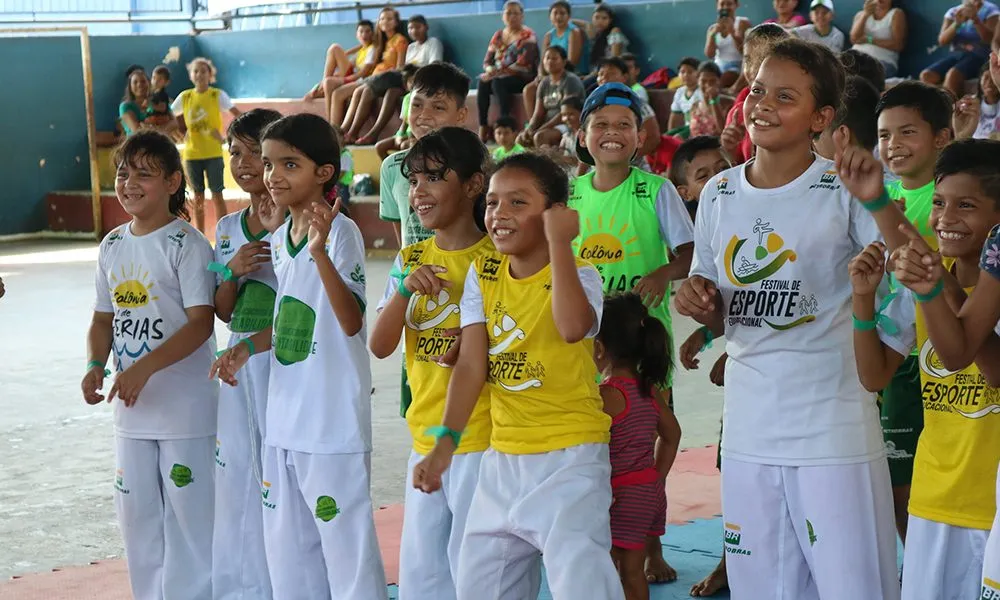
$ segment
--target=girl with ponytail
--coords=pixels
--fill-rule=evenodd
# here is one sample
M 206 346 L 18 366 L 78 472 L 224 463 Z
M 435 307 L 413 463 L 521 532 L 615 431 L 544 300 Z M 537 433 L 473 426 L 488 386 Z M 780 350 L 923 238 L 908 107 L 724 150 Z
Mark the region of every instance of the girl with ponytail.
M 622 580 L 627 600 L 650 597 L 645 569 L 647 536 L 662 536 L 665 531 L 666 509 L 665 480 L 678 450 L 681 432 L 679 424 L 658 389 L 666 386 L 672 367 L 671 343 L 664 325 L 649 313 L 640 296 L 630 292 L 605 298 L 600 330 L 594 343 L 594 358 L 603 379 L 600 389 L 605 411 L 612 418 L 610 447 L 611 479 L 613 498 L 611 511 L 612 554 Z

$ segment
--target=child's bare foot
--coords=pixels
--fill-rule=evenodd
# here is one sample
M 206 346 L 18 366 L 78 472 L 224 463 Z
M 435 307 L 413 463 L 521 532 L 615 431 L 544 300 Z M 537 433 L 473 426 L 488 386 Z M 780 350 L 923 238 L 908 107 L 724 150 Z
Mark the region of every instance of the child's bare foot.
M 726 570 L 725 559 L 723 558 L 713 571 L 713 572 L 692 587 L 690 595 L 694 597 L 707 597 L 712 596 L 724 589 L 728 588 L 728 579 Z
M 655 536 L 648 536 L 646 539 L 646 554 L 645 558 L 644 571 L 648 583 L 661 583 L 672 582 L 677 579 L 677 572 L 665 560 L 663 556 L 663 549 L 659 537 Z

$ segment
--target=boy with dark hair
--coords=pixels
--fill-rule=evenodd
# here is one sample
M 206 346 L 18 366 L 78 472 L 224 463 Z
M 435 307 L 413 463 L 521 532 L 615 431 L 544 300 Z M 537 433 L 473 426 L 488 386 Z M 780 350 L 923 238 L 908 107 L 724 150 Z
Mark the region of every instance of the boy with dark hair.
M 640 75 L 640 69 L 637 57 L 631 53 L 623 53 L 620 57 L 626 64 L 628 68 L 627 77 L 627 84 L 640 99 L 647 103 L 649 102 L 649 96 L 647 91 L 641 83 L 639 79 Z
M 730 168 L 731 164 L 724 154 L 719 138 L 714 136 L 696 136 L 685 141 L 675 150 L 669 173 L 669 178 L 676 188 L 693 219 L 695 215 L 701 193 L 707 181 L 723 170 Z
M 792 33 L 801 39 L 826 46 L 832 51 L 836 53 L 843 51 L 845 43 L 845 37 L 843 32 L 832 24 L 835 16 L 833 0 L 813 0 L 809 3 L 811 24 L 793 28 Z
M 753 80 L 753 91 L 744 105 L 748 133 L 757 150 L 754 160 L 716 175 L 705 187 L 695 226 L 695 252 L 691 273 L 676 295 L 677 312 L 695 318 L 717 338 L 727 339 L 722 467 L 722 505 L 725 525 L 726 567 L 733 598 L 899 598 L 890 486 L 884 443 L 877 425 L 874 398 L 860 384 L 851 351 L 850 282 L 845 266 L 859 250 L 880 236 L 875 222 L 854 197 L 869 203 L 884 190 L 876 160 L 841 151 L 862 174 L 878 171 L 874 196 L 868 179 L 858 185 L 858 175 L 814 154 L 812 144 L 835 117 L 846 81 L 842 65 L 828 47 L 789 38 L 772 46 Z
M 678 68 L 679 76 L 682 82 L 682 86 L 675 89 L 671 107 L 671 113 L 668 123 L 668 131 L 672 131 L 684 126 L 689 120 L 689 115 L 692 105 L 701 98 L 701 92 L 698 83 L 698 69 L 701 62 L 695 57 L 685 57 L 680 62 Z
M 645 134 L 636 153 L 633 163 L 648 169 L 647 156 L 656 150 L 659 142 L 659 127 L 655 113 L 649 104 L 640 99 L 638 106 L 641 117 L 640 128 Z M 619 83 L 628 87 L 628 67 L 624 60 L 618 57 L 608 57 L 603 59 L 598 63 L 597 76 L 598 85 L 603 85 L 607 83 Z
M 936 358 L 931 302 L 950 312 L 948 305 L 961 306 L 980 280 L 980 254 L 992 228 L 1000 224 L 1000 175 L 996 166 L 1000 143 L 983 140 L 966 140 L 944 147 L 934 169 L 935 193 L 930 223 L 941 252 L 934 255 L 934 277 L 905 282 L 888 304 L 876 310 L 875 292 L 884 271 L 884 245 L 872 244 L 850 263 L 855 324 L 854 345 L 859 377 L 868 390 L 882 389 L 913 352 L 924 358 L 919 362 L 919 397 L 926 422 L 916 447 L 902 580 L 902 598 L 980 598 L 995 598 L 998 587 L 994 580 L 996 569 L 984 569 L 984 555 L 995 512 L 995 485 L 1000 455 L 1000 416 L 995 411 L 1000 392 L 995 386 L 1000 378 L 1000 339 L 991 331 L 985 344 L 974 353 L 974 362 L 961 369 L 942 368 Z M 925 243 L 914 231 L 913 238 L 927 254 L 896 261 L 896 271 L 928 268 L 921 259 L 931 254 Z M 897 210 L 890 204 L 883 210 Z
M 749 160 L 753 153 L 752 144 L 748 135 L 744 116 L 744 104 L 757 73 L 772 47 L 777 43 L 788 38 L 790 34 L 782 27 L 774 23 L 764 23 L 748 30 L 744 39 L 743 70 L 742 76 L 748 83 L 738 94 L 727 116 L 725 128 L 720 137 L 723 147 L 734 164 L 740 164 Z
M 821 156 L 831 160 L 835 158 L 834 133 L 840 130 L 849 143 L 873 152 L 878 143 L 878 131 L 875 111 L 880 99 L 879 93 L 866 78 L 849 75 L 846 79 L 842 106 L 829 126 L 814 143 L 815 151 Z
M 150 112 L 146 120 L 163 131 L 164 126 L 168 125 L 174 118 L 170 109 L 171 99 L 166 89 L 171 80 L 169 68 L 164 65 L 159 65 L 153 69 L 150 85 L 150 95 L 149 100 Z
M 494 131 L 494 137 L 498 147 L 493 151 L 492 156 L 495 161 L 498 161 L 509 155 L 525 152 L 526 150 L 521 144 L 517 142 L 517 125 L 516 120 L 512 117 L 498 117 L 493 127 Z
M 880 61 L 869 55 L 854 49 L 848 49 L 841 53 L 839 57 L 847 75 L 859 76 L 869 81 L 876 89 L 881 94 L 885 89 L 885 83 L 886 79 L 885 68 Z
M 420 68 L 414 75 L 408 119 L 411 134 L 418 140 L 434 130 L 449 126 L 463 126 L 467 115 L 465 104 L 470 84 L 470 78 L 457 67 L 449 63 L 437 62 Z M 392 222 L 400 249 L 428 238 L 433 234 L 421 225 L 409 202 L 409 182 L 402 172 L 402 165 L 408 152 L 396 152 L 383 161 L 380 168 L 379 192 L 380 196 L 379 211 L 380 219 Z M 411 398 L 404 364 L 401 386 L 401 416 L 405 416 Z

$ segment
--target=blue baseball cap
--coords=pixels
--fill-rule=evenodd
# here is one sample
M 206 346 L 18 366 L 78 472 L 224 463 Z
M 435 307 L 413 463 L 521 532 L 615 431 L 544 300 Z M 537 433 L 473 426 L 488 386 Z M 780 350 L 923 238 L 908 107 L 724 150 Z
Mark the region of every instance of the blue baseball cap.
M 614 82 L 604 84 L 596 88 L 587 98 L 584 104 L 580 119 L 581 124 L 585 124 L 588 117 L 597 110 L 609 105 L 617 105 L 630 108 L 635 115 L 638 124 L 642 124 L 641 100 L 629 87 L 621 83 Z M 594 165 L 594 159 L 578 137 L 576 143 L 576 152 L 579 159 L 586 164 Z

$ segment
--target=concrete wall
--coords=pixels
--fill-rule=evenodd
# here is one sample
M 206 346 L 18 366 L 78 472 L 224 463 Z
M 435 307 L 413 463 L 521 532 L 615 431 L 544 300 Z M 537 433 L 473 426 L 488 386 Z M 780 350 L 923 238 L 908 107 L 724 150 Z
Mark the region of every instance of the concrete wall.
M 0 96 L 5 142 L 0 149 L 5 181 L 0 190 L 0 235 L 45 229 L 44 196 L 54 190 L 88 189 L 89 185 L 83 91 L 78 40 L 74 37 L 54 38 L 0 38 L 0 79 L 7 88 Z M 180 49 L 181 61 L 172 65 L 172 96 L 190 85 L 182 65 L 198 54 L 212 58 L 220 70 L 218 85 L 234 97 L 300 97 L 321 75 L 325 49 L 332 42 L 353 45 L 354 24 L 340 23 L 320 26 L 204 34 L 196 38 L 181 35 L 92 37 L 95 104 L 98 130 L 113 130 L 124 85 L 123 71 L 131 63 L 144 64 L 148 70 L 160 63 L 172 45 Z M 630 50 L 639 56 L 646 72 L 662 65 L 674 65 L 683 55 L 701 56 L 706 25 L 714 19 L 715 3 L 710 0 L 671 0 L 657 3 L 615 4 L 621 26 L 634 42 Z M 474 77 L 478 74 L 488 38 L 502 24 L 498 13 L 431 17 L 431 32 L 443 40 L 448 57 Z M 942 13 L 957 0 L 906 0 L 910 29 L 909 47 L 902 61 L 903 73 L 913 75 L 931 59 Z M 744 0 L 740 12 L 756 23 L 772 15 L 768 0 Z M 838 0 L 837 25 L 846 31 L 863 0 Z M 529 9 L 525 22 L 541 34 L 549 27 L 546 8 Z M 576 17 L 589 18 L 591 4 L 574 5 Z M 469 2 L 469 10 L 482 10 L 487 2 Z M 402 9 L 404 17 L 419 11 L 420 7 Z M 466 5 L 451 5 L 452 13 Z M 545 0 L 531 0 L 534 7 Z M 437 10 L 423 10 L 433 16 Z

